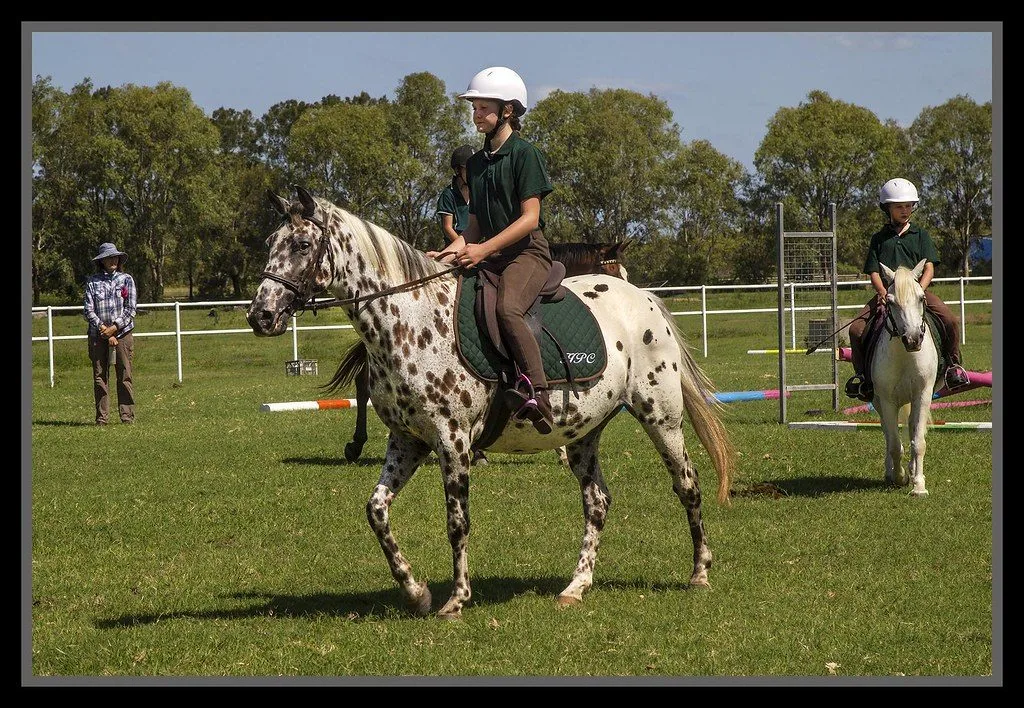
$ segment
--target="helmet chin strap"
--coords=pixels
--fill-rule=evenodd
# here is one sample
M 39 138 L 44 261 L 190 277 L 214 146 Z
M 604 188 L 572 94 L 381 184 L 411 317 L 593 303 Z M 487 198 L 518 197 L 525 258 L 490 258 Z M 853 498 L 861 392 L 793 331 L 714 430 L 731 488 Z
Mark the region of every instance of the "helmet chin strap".
M 511 116 L 508 117 L 504 116 L 504 107 L 508 104 L 503 102 L 499 110 L 499 118 L 494 128 L 485 135 L 488 151 L 490 151 L 490 144 L 493 139 L 505 124 L 507 124 Z

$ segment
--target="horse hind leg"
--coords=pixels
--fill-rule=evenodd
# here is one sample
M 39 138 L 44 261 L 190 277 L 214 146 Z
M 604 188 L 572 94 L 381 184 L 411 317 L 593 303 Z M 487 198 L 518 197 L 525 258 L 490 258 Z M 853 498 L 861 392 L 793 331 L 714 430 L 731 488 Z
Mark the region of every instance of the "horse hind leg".
M 557 597 L 557 602 L 561 607 L 582 602 L 582 596 L 592 585 L 600 537 L 606 521 L 611 498 L 602 474 L 597 454 L 602 425 L 580 440 L 567 446 L 568 465 L 579 482 L 583 504 L 584 532 L 577 565 L 570 583 Z
M 643 413 L 651 406 L 642 406 L 639 413 L 633 413 L 643 426 L 660 454 L 671 476 L 673 491 L 679 499 L 686 512 L 693 545 L 693 569 L 689 582 L 690 587 L 710 587 L 708 572 L 712 565 L 713 556 L 708 544 L 708 538 L 702 521 L 702 497 L 698 482 L 697 470 L 687 454 L 681 423 L 681 410 L 657 417 L 652 410 L 647 414 Z
M 353 435 L 353 440 L 345 444 L 344 453 L 347 460 L 353 462 L 360 457 L 363 447 L 368 438 L 367 433 L 367 411 L 369 396 L 368 366 L 365 361 L 355 373 L 354 378 L 357 405 L 356 420 L 356 425 Z

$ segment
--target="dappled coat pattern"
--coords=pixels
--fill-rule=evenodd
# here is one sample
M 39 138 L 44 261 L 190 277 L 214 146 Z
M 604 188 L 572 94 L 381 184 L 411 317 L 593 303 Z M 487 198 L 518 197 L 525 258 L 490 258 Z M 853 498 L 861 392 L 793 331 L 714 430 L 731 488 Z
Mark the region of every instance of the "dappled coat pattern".
M 246 316 L 256 336 L 277 336 L 286 331 L 289 317 L 315 295 L 326 291 L 341 299 L 366 348 L 375 410 L 390 432 L 380 477 L 366 505 L 367 517 L 394 577 L 414 614 L 431 611 L 431 595 L 400 549 L 389 519 L 390 504 L 431 452 L 436 453 L 443 476 L 448 537 L 452 548 L 454 581 L 451 595 L 438 612 L 441 617 L 456 618 L 471 597 L 467 549 L 470 524 L 468 498 L 472 442 L 483 432 L 485 414 L 495 387 L 469 375 L 457 356 L 454 325 L 456 277 L 441 265 L 379 227 L 297 187 L 298 201 L 291 203 L 273 193 L 270 200 L 286 220 L 268 239 L 269 261 Z M 718 500 L 726 504 L 734 453 L 714 402 L 712 384 L 695 363 L 670 313 L 659 298 L 616 278 L 597 274 L 570 279 L 564 283 L 592 308 L 603 334 L 609 361 L 602 377 L 585 391 L 572 392 L 566 387 L 553 386 L 551 400 L 555 421 L 552 433 L 541 436 L 530 424 L 512 421 L 490 449 L 510 453 L 533 453 L 567 444 L 570 469 L 579 482 L 583 504 L 584 534 L 575 573 L 558 597 L 560 603 L 577 603 L 592 585 L 598 545 L 611 499 L 597 456 L 602 430 L 623 406 L 636 418 L 658 449 L 671 477 L 672 487 L 686 512 L 693 545 L 692 586 L 707 585 L 712 559 L 701 513 L 702 499 L 695 467 L 686 450 L 681 426 L 686 414 L 718 472 Z M 419 280 L 416 288 L 401 287 Z

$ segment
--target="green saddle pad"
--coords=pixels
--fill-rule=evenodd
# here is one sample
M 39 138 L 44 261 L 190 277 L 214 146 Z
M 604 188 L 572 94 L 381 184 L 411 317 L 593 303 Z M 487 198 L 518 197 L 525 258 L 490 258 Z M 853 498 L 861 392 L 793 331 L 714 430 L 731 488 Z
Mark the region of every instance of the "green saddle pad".
M 607 361 L 603 337 L 597 322 L 591 311 L 576 294 L 566 289 L 566 296 L 558 302 L 541 303 L 541 314 L 543 329 L 541 340 L 541 353 L 548 384 L 568 382 L 567 368 L 574 382 L 587 382 L 598 378 L 604 371 Z M 479 330 L 474 313 L 478 274 L 460 278 L 456 324 L 456 340 L 460 358 L 475 376 L 484 381 L 495 382 L 500 380 L 500 372 L 509 368 L 510 362 L 498 352 L 487 335 Z M 567 362 L 563 360 L 558 344 L 566 354 Z M 557 345 L 552 335 L 558 339 Z

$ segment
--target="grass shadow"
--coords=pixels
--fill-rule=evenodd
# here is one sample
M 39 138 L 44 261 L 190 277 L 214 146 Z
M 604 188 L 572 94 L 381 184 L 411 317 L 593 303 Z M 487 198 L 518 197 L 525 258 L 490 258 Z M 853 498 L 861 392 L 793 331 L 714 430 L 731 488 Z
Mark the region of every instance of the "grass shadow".
M 71 421 L 53 420 L 47 420 L 33 419 L 32 425 L 59 427 L 74 427 L 97 426 L 94 422 Z
M 831 475 L 832 476 L 798 477 L 754 484 L 729 490 L 732 497 L 769 497 L 775 499 L 783 497 L 813 497 L 870 490 L 878 490 L 896 487 L 882 479 L 853 478 Z
M 169 611 L 141 614 L 129 614 L 96 620 L 95 625 L 98 629 L 120 629 L 177 619 L 222 620 L 239 620 L 270 617 L 294 618 L 331 616 L 356 621 L 408 618 L 417 619 L 407 611 L 401 593 L 395 587 L 383 590 L 351 593 L 322 593 L 299 595 L 253 590 L 239 591 L 218 596 L 222 599 L 242 602 L 243 606 L 233 609 Z M 469 607 L 480 607 L 506 603 L 524 595 L 549 596 L 553 600 L 569 582 L 567 577 L 541 576 L 522 578 L 512 578 L 501 576 L 483 576 L 472 579 L 473 598 Z M 607 580 L 595 583 L 595 589 L 666 591 L 687 590 L 687 583 L 652 583 L 638 578 L 631 580 Z M 453 582 L 433 583 L 430 588 L 433 598 L 431 618 L 451 594 Z

